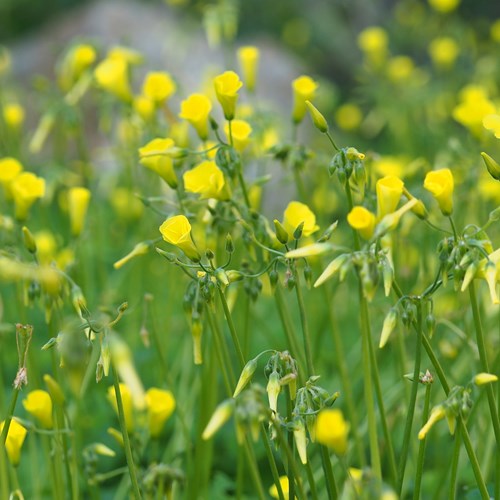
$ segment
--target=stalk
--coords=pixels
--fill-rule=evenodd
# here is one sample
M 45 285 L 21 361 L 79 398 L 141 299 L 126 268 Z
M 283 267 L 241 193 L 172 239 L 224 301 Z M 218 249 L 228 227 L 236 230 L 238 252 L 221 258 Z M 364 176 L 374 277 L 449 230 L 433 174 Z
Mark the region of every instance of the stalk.
M 221 303 L 222 303 L 225 318 L 228 325 L 232 340 L 235 348 L 239 363 L 241 369 L 245 364 L 245 360 L 243 354 L 236 331 L 234 323 L 228 305 L 225 295 L 219 285 L 217 288 Z
M 451 471 L 450 483 L 449 496 L 449 500 L 454 500 L 456 496 L 456 490 L 457 474 L 459 458 L 460 454 L 461 442 L 461 438 L 460 429 L 457 429 L 455 435 L 455 444 L 452 458 Z
M 416 471 L 415 475 L 414 488 L 413 500 L 419 500 L 420 498 L 421 483 L 422 479 L 424 462 L 426 441 L 426 437 L 420 441 L 418 451 Z M 424 407 L 422 417 L 422 427 L 426 423 L 429 417 L 430 402 L 431 390 L 432 384 L 428 384 L 426 387 Z

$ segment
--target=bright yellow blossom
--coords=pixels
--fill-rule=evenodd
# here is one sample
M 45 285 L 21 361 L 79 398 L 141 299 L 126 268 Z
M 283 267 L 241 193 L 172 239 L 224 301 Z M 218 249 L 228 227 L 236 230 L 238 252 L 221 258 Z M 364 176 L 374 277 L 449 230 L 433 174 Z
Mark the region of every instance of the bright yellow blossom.
M 90 67 L 94 62 L 96 58 L 96 52 L 93 46 L 86 44 L 80 44 L 73 47 L 67 52 L 61 65 L 59 80 L 59 84 L 64 91 L 68 91 L 77 81 L 86 69 Z
M 454 179 L 451 170 L 447 169 L 442 169 L 434 171 L 428 172 L 424 181 L 424 188 L 432 194 L 438 203 L 443 214 L 447 216 L 451 215 L 453 208 L 453 201 Z
M 3 119 L 6 125 L 10 128 L 16 130 L 20 128 L 24 121 L 25 117 L 25 112 L 23 107 L 17 103 L 8 103 L 3 106 L 2 115 L 3 113 Z
M 127 63 L 123 59 L 115 58 L 108 58 L 99 63 L 94 72 L 95 78 L 98 86 L 122 100 L 127 101 L 131 99 L 132 95 L 130 87 Z
M 375 66 L 379 66 L 383 63 L 387 56 L 388 50 L 388 42 L 389 42 L 387 33 L 383 28 L 376 26 L 365 28 L 358 36 L 358 45 L 363 52 L 368 62 Z
M 260 55 L 259 48 L 252 46 L 243 46 L 238 51 L 238 57 L 240 66 L 242 71 L 243 79 L 245 82 L 246 87 L 251 93 L 255 88 L 257 77 L 258 64 Z
M 224 113 L 224 117 L 228 120 L 232 120 L 235 115 L 236 105 L 238 98 L 238 91 L 242 86 L 243 84 L 240 80 L 239 76 L 233 71 L 227 71 L 215 77 L 214 82 L 214 86 L 217 99 L 221 105 Z
M 159 104 L 163 103 L 173 95 L 176 91 L 177 87 L 170 74 L 166 72 L 151 72 L 146 75 L 143 85 L 142 92 L 144 96 Z
M 212 109 L 212 104 L 209 98 L 202 94 L 195 93 L 190 95 L 189 97 L 181 102 L 181 111 L 179 115 L 180 118 L 184 119 L 190 123 L 196 131 L 201 140 L 206 140 L 208 136 L 208 121 L 209 115 Z
M 146 391 L 145 399 L 148 415 L 149 428 L 151 437 L 155 438 L 160 435 L 166 421 L 171 415 L 175 409 L 176 404 L 173 395 L 170 391 L 155 388 L 151 388 Z
M 165 241 L 178 247 L 193 261 L 200 261 L 200 256 L 191 238 L 191 225 L 188 220 L 184 215 L 177 215 L 165 220 L 159 229 L 162 236 Z
M 140 163 L 147 168 L 155 172 L 171 187 L 175 189 L 177 185 L 177 178 L 174 170 L 172 157 L 168 153 L 169 150 L 175 147 L 174 141 L 170 138 L 156 138 L 151 141 L 139 149 Z
M 443 13 L 447 13 L 451 12 L 457 8 L 461 0 L 428 0 L 429 5 L 438 12 Z
M 285 500 L 289 500 L 289 481 L 287 476 L 280 476 L 279 481 Z M 276 484 L 273 484 L 269 489 L 269 493 L 272 498 L 278 499 L 280 498 Z
M 245 121 L 236 119 L 231 121 L 231 130 L 229 123 L 224 124 L 224 131 L 229 141 L 232 137 L 233 145 L 235 149 L 241 152 L 246 148 L 250 141 L 250 134 L 252 133 L 252 129 L 250 125 Z M 231 137 L 230 136 L 230 129 L 231 131 Z
M 87 188 L 81 187 L 73 187 L 68 192 L 68 210 L 70 221 L 71 232 L 73 236 L 78 236 L 81 232 L 83 228 L 88 207 L 91 195 L 91 193 Z
M 480 135 L 483 127 L 483 121 L 486 116 L 496 114 L 496 108 L 493 102 L 489 100 L 485 89 L 479 86 L 474 85 L 470 85 L 461 90 L 459 95 L 460 103 L 452 110 L 452 115 L 455 120 L 464 126 L 470 129 L 473 134 Z
M 229 199 L 229 191 L 222 171 L 217 166 L 214 161 L 204 161 L 196 166 L 192 169 L 185 172 L 183 176 L 185 190 L 188 192 L 199 194 L 201 199 L 207 199 L 211 198 L 223 201 Z
M 319 229 L 319 227 L 316 223 L 316 216 L 307 205 L 297 201 L 293 201 L 289 203 L 284 212 L 283 225 L 291 239 L 295 231 L 300 224 L 303 223 L 302 235 L 306 237 L 311 235 Z
M 500 115 L 498 114 L 489 114 L 484 117 L 482 121 L 483 127 L 488 130 L 490 130 L 494 134 L 496 138 L 500 139 Z
M 292 118 L 295 123 L 300 123 L 307 112 L 306 101 L 311 101 L 314 99 L 316 91 L 319 86 L 310 76 L 303 75 L 292 81 L 293 97 L 293 107 Z
M 53 425 L 52 407 L 53 408 L 52 400 L 48 392 L 43 390 L 34 390 L 29 392 L 27 396 L 23 401 L 23 405 L 27 412 L 34 416 L 38 420 L 39 420 L 42 426 L 47 429 L 51 429 Z
M 369 240 L 373 235 L 374 230 L 375 226 L 376 218 L 374 214 L 365 208 L 361 206 L 355 206 L 349 213 L 347 216 L 347 220 L 350 226 L 359 232 L 359 233 L 364 239 Z
M 18 220 L 22 220 L 26 219 L 30 207 L 38 198 L 42 198 L 45 194 L 45 180 L 30 172 L 22 172 L 10 184 L 12 196 L 13 196 L 15 204 L 15 216 Z
M 460 51 L 459 47 L 455 40 L 449 37 L 441 37 L 433 39 L 429 46 L 429 53 L 434 65 L 446 69 L 452 67 Z
M 394 212 L 400 200 L 403 191 L 404 183 L 398 177 L 389 175 L 377 181 L 376 185 L 377 201 L 377 215 L 379 219 L 388 214 Z
M 7 197 L 9 199 L 12 197 L 11 188 L 12 181 L 23 171 L 23 167 L 21 163 L 16 159 L 11 157 L 0 158 L 0 182 L 3 186 Z
M 14 418 L 11 421 L 7 435 L 5 446 L 7 453 L 8 458 L 13 466 L 17 466 L 20 461 L 20 457 L 21 449 L 25 439 L 27 432 L 26 428 L 22 425 Z M 0 423 L 0 434 L 3 429 L 5 421 Z
M 347 439 L 350 426 L 344 419 L 342 412 L 338 409 L 324 409 L 318 413 L 315 428 L 315 434 L 317 442 L 330 448 L 338 455 L 342 455 L 346 454 L 348 442 Z

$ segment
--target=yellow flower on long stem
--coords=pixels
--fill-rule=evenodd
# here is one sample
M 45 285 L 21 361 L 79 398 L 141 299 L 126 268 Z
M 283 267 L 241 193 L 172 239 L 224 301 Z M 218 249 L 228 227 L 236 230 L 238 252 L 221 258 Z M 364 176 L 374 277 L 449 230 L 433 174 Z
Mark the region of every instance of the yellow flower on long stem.
M 5 447 L 7 452 L 7 455 L 10 461 L 13 466 L 17 466 L 20 461 L 20 457 L 21 449 L 25 439 L 27 432 L 26 428 L 22 425 L 13 417 L 10 424 L 5 443 Z M 4 421 L 0 423 L 0 433 L 1 433 L 6 422 Z
M 228 200 L 230 196 L 229 190 L 222 171 L 217 166 L 214 161 L 204 161 L 196 166 L 192 169 L 185 172 L 183 178 L 185 190 L 188 192 L 199 194 L 201 199 L 207 199 L 211 198 L 223 201 Z
M 180 118 L 184 119 L 190 123 L 196 131 L 201 140 L 206 140 L 208 136 L 208 118 L 212 108 L 212 103 L 205 95 L 196 93 L 191 95 L 186 99 L 181 102 L 181 111 L 179 115 Z
M 10 186 L 12 195 L 14 199 L 15 207 L 15 217 L 19 220 L 24 220 L 27 218 L 29 209 L 34 202 L 45 195 L 45 180 L 30 172 L 24 172 L 15 177 Z
M 238 151 L 242 152 L 246 148 L 250 141 L 250 135 L 252 132 L 252 128 L 246 121 L 242 120 L 232 120 L 231 125 L 231 131 L 227 122 L 224 126 L 224 131 L 229 141 L 232 138 L 234 148 Z
M 147 168 L 157 173 L 168 185 L 174 189 L 177 187 L 177 178 L 174 170 L 172 157 L 167 152 L 175 147 L 174 141 L 170 138 L 156 138 L 151 141 L 139 149 L 140 163 Z
M 327 409 L 320 411 L 317 417 L 315 428 L 315 434 L 317 442 L 326 446 L 333 450 L 336 454 L 341 456 L 345 454 L 347 450 L 348 441 L 347 438 L 350 426 L 344 419 L 342 412 L 337 409 Z
M 240 66 L 242 70 L 243 79 L 245 82 L 246 87 L 250 92 L 254 91 L 257 79 L 258 61 L 259 63 L 260 53 L 258 48 L 254 46 L 243 46 L 238 51 L 238 57 Z
M 200 256 L 191 238 L 191 225 L 188 220 L 184 215 L 177 215 L 165 220 L 159 229 L 162 236 L 165 241 L 178 247 L 185 253 L 187 257 L 196 262 L 200 260 Z
M 11 157 L 0 158 L 0 184 L 2 184 L 5 192 L 8 199 L 12 199 L 11 185 L 12 181 L 23 171 L 23 167 L 21 163 L 16 159 Z
M 441 170 L 432 171 L 427 174 L 424 181 L 424 188 L 432 194 L 438 203 L 443 214 L 447 216 L 451 215 L 453 208 L 453 199 L 454 181 L 452 173 L 450 169 L 439 169 Z
M 171 415 L 175 409 L 176 404 L 172 393 L 169 391 L 156 388 L 151 388 L 146 391 L 145 400 L 148 413 L 148 419 L 150 434 L 154 439 L 160 435 L 166 421 Z
M 99 63 L 94 72 L 95 79 L 99 87 L 114 95 L 120 99 L 128 102 L 131 100 L 132 94 L 130 87 L 128 71 L 128 66 L 125 60 L 117 58 L 108 58 Z
M 285 500 L 289 500 L 289 483 L 288 476 L 280 476 L 279 479 L 280 486 L 284 496 Z M 269 493 L 272 498 L 278 499 L 280 498 L 276 484 L 273 484 L 269 489 Z
M 89 203 L 91 195 L 91 193 L 87 188 L 81 187 L 73 187 L 68 192 L 68 209 L 70 221 L 70 226 L 72 235 L 77 236 L 80 234 L 83 228 Z
M 171 97 L 177 91 L 177 86 L 169 73 L 163 72 L 151 72 L 146 75 L 143 85 L 142 90 L 143 95 L 150 99 L 158 104 L 161 104 Z
M 300 123 L 307 112 L 306 101 L 313 101 L 316 91 L 319 86 L 311 77 L 303 75 L 292 81 L 293 97 L 293 109 L 292 116 L 294 123 Z
M 230 120 L 234 119 L 237 100 L 238 100 L 238 91 L 242 86 L 243 84 L 240 80 L 239 76 L 233 71 L 227 71 L 222 74 L 214 78 L 214 86 L 217 99 L 222 107 L 226 120 Z
M 376 185 L 377 201 L 377 215 L 379 219 L 388 214 L 394 212 L 400 200 L 403 191 L 404 183 L 397 176 L 389 175 L 377 181 Z
M 34 416 L 38 420 L 44 428 L 49 429 L 53 428 L 53 420 L 52 411 L 53 407 L 52 400 L 49 393 L 43 390 L 32 390 L 23 401 L 23 405 L 27 412 Z
M 302 231 L 302 235 L 308 237 L 319 229 L 319 227 L 316 223 L 316 216 L 310 209 L 308 206 L 300 202 L 293 201 L 289 203 L 284 212 L 284 216 L 283 225 L 292 240 L 295 231 L 300 224 L 304 223 Z
M 4 105 L 2 112 L 5 123 L 8 127 L 14 130 L 18 130 L 24 122 L 25 117 L 25 113 L 24 109 L 20 104 L 12 102 Z
M 374 214 L 365 208 L 361 206 L 355 206 L 349 213 L 347 216 L 347 220 L 350 226 L 356 230 L 364 239 L 369 240 L 373 235 L 375 226 L 376 218 Z

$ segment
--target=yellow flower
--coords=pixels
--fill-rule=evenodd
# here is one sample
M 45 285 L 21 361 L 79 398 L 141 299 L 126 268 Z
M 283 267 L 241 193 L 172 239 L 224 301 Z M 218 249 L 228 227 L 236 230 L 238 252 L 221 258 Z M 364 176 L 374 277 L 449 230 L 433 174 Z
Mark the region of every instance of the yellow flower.
M 289 484 L 288 477 L 286 476 L 280 476 L 279 479 L 280 484 L 285 500 L 289 500 Z M 278 499 L 280 498 L 277 487 L 274 483 L 269 489 L 269 493 L 271 497 Z
M 175 400 L 171 392 L 155 388 L 150 388 L 146 393 L 145 398 L 148 414 L 149 428 L 151 437 L 155 438 L 159 436 L 167 419 L 170 417 L 174 410 L 176 405 Z
M 42 426 L 47 429 L 51 429 L 53 426 L 52 407 L 53 408 L 52 400 L 48 392 L 43 390 L 34 390 L 29 392 L 27 396 L 23 401 L 23 405 L 27 412 L 29 413 L 39 420 Z
M 392 176 L 387 176 L 378 180 L 376 184 L 377 202 L 377 215 L 379 219 L 385 215 L 394 212 L 400 200 L 403 191 L 404 183 L 398 177 Z
M 140 95 L 135 97 L 133 101 L 133 105 L 134 109 L 141 118 L 146 122 L 151 121 L 154 116 L 155 112 L 155 105 L 154 101 L 150 98 L 143 95 Z
M 246 87 L 251 93 L 255 88 L 257 77 L 257 68 L 259 60 L 260 54 L 258 48 L 253 46 L 243 46 L 238 51 L 238 57 L 240 66 L 242 70 L 243 78 L 245 82 Z
M 135 50 L 128 47 L 122 46 L 115 46 L 110 49 L 107 54 L 107 58 L 110 59 L 120 60 L 124 62 L 128 65 L 137 65 L 143 63 L 143 57 L 141 53 Z
M 14 179 L 23 171 L 23 167 L 21 163 L 16 159 L 11 157 L 7 157 L 0 159 L 0 182 L 4 187 L 5 192 L 8 199 L 12 198 L 11 185 Z
M 438 12 L 443 13 L 447 13 L 451 12 L 457 8 L 461 0 L 428 0 L 429 5 Z
M 20 461 L 20 454 L 22 446 L 26 436 L 27 432 L 26 428 L 19 423 L 14 417 L 10 424 L 5 444 L 7 455 L 12 465 L 17 466 Z M 5 422 L 6 421 L 0 422 L 0 433 L 2 432 Z
M 358 46 L 363 52 L 368 62 L 372 65 L 377 67 L 381 66 L 387 57 L 388 49 L 388 36 L 385 30 L 377 26 L 373 26 L 365 29 L 358 36 Z
M 390 80 L 395 83 L 403 83 L 408 81 L 414 72 L 415 66 L 413 61 L 410 57 L 406 56 L 395 56 L 390 59 L 387 64 L 387 75 Z
M 252 128 L 247 122 L 243 120 L 238 120 L 236 119 L 231 121 L 231 134 L 234 148 L 241 152 L 245 149 L 250 141 L 250 135 L 252 132 Z M 228 122 L 224 126 L 224 131 L 229 141 L 230 139 L 230 126 Z
M 446 412 L 443 406 L 439 405 L 439 406 L 433 408 L 429 418 L 425 425 L 421 428 L 418 434 L 418 439 L 420 440 L 424 439 L 431 428 L 435 423 L 442 419 L 446 416 Z
M 459 46 L 451 37 L 440 37 L 434 39 L 429 46 L 429 53 L 433 62 L 437 67 L 448 68 L 452 67 L 459 53 Z
M 188 192 L 199 194 L 201 199 L 205 199 L 212 198 L 224 201 L 229 199 L 229 192 L 224 177 L 223 173 L 217 166 L 214 161 L 204 161 L 192 169 L 185 172 L 183 176 L 185 190 Z
M 126 428 L 129 433 L 133 431 L 134 427 L 134 415 L 132 394 L 128 386 L 124 383 L 120 383 L 119 386 L 126 426 Z M 107 397 L 115 412 L 118 414 L 118 407 L 114 385 L 108 388 Z
M 373 161 L 374 167 L 377 174 L 384 176 L 395 176 L 401 178 L 405 174 L 406 170 L 406 165 L 407 163 L 404 158 L 392 156 L 382 156 Z
M 212 109 L 212 105 L 210 99 L 204 95 L 195 93 L 191 95 L 186 99 L 181 102 L 181 110 L 179 117 L 188 121 L 196 131 L 201 140 L 206 140 L 208 136 L 208 118 Z
M 173 140 L 169 138 L 156 138 L 151 141 L 139 149 L 140 163 L 147 168 L 157 173 L 168 185 L 174 189 L 177 187 L 177 178 L 174 170 L 172 157 L 165 152 L 174 147 L 175 145 Z
M 335 114 L 335 118 L 337 123 L 340 128 L 346 131 L 352 131 L 357 129 L 361 123 L 363 118 L 362 113 L 359 107 L 353 104 L 344 104 L 338 108 Z
M 441 170 L 432 171 L 427 174 L 424 181 L 424 188 L 432 194 L 438 203 L 443 214 L 447 216 L 451 215 L 453 208 L 453 201 L 454 179 L 451 170 L 447 169 L 439 169 Z
M 87 68 L 89 68 L 94 62 L 96 58 L 96 51 L 90 44 L 80 44 L 71 48 L 67 53 L 62 63 L 59 78 L 59 84 L 64 91 L 68 91 L 76 82 Z
M 319 86 L 311 77 L 303 75 L 292 81 L 293 97 L 293 107 L 292 118 L 295 123 L 300 123 L 307 112 L 306 101 L 311 101 L 314 99 L 316 91 Z
M 116 58 L 110 58 L 108 57 L 97 66 L 94 72 L 95 78 L 98 86 L 114 95 L 120 99 L 127 101 L 131 100 L 132 95 L 130 87 L 128 72 L 128 66 L 124 59 Z
M 324 409 L 318 414 L 315 427 L 316 441 L 330 448 L 338 455 L 343 455 L 346 453 L 348 443 L 347 438 L 350 426 L 344 419 L 342 412 L 337 409 Z
M 496 108 L 494 103 L 489 100 L 485 89 L 479 86 L 474 85 L 470 85 L 461 90 L 459 97 L 461 102 L 452 110 L 452 115 L 455 120 L 464 126 L 470 129 L 474 134 L 479 135 L 483 127 L 483 121 L 486 116 L 496 114 Z
M 484 128 L 493 132 L 496 138 L 500 139 L 500 115 L 498 114 L 491 114 L 487 115 L 483 118 L 482 123 Z
M 224 113 L 224 117 L 228 120 L 233 120 L 235 113 L 236 105 L 238 98 L 237 92 L 241 88 L 243 84 L 236 73 L 232 71 L 227 71 L 222 74 L 214 78 L 214 86 L 217 99 L 221 105 Z
M 12 129 L 19 129 L 24 121 L 25 113 L 24 108 L 20 105 L 16 103 L 9 103 L 4 105 L 2 112 L 3 112 L 3 118 L 6 125 Z
M 494 374 L 486 373 L 483 372 L 476 375 L 475 375 L 474 379 L 474 383 L 479 386 L 491 383 L 498 381 L 498 377 Z
M 295 231 L 300 224 L 304 223 L 302 231 L 302 235 L 308 237 L 319 229 L 319 227 L 316 223 L 316 216 L 310 209 L 308 206 L 300 202 L 294 201 L 289 203 L 284 212 L 283 225 L 291 239 Z
M 90 201 L 91 193 L 87 188 L 81 187 L 73 187 L 68 192 L 68 209 L 70 221 L 70 226 L 72 235 L 77 236 L 81 233 L 84 224 L 89 202 Z
M 161 104 L 172 96 L 176 92 L 177 87 L 170 74 L 163 72 L 151 72 L 146 75 L 142 89 L 143 95 L 157 103 Z
M 165 241 L 178 247 L 193 261 L 200 261 L 200 256 L 191 238 L 191 226 L 187 218 L 183 215 L 179 215 L 171 217 L 163 222 L 159 229 L 162 236 Z
M 359 232 L 359 233 L 364 239 L 369 240 L 373 235 L 376 219 L 375 215 L 365 208 L 361 206 L 356 206 L 351 210 L 347 216 L 347 220 L 350 226 Z
M 41 264 L 50 264 L 55 257 L 57 249 L 57 244 L 54 235 L 50 231 L 44 230 L 38 232 L 34 235 L 37 248 L 37 258 Z
M 27 217 L 29 208 L 38 198 L 42 198 L 45 193 L 45 180 L 29 172 L 22 172 L 12 182 L 10 185 L 15 204 L 15 217 L 19 220 L 23 220 Z
M 327 133 L 329 128 L 326 120 L 323 114 L 307 99 L 306 104 L 309 111 L 314 126 L 322 133 Z

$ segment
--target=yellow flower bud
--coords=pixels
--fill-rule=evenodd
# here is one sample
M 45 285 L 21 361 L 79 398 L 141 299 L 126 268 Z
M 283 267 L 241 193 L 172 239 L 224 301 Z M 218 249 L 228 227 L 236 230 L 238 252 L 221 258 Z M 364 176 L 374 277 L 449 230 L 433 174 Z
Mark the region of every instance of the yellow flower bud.
M 155 388 L 151 388 L 146 391 L 145 399 L 148 415 L 149 428 L 151 437 L 156 438 L 160 435 L 166 421 L 171 415 L 175 409 L 176 404 L 173 395 L 170 391 Z
M 260 56 L 259 49 L 253 46 L 243 46 L 238 51 L 238 58 L 246 88 L 251 92 L 253 92 L 255 88 L 257 77 L 258 64 Z
M 232 120 L 235 115 L 236 104 L 238 99 L 238 91 L 242 86 L 243 84 L 236 73 L 232 71 L 227 71 L 222 74 L 214 78 L 214 86 L 217 99 L 221 105 L 224 113 L 224 117 L 228 120 Z
M 125 256 L 114 263 L 113 266 L 116 269 L 120 269 L 124 265 L 134 258 L 141 255 L 145 255 L 149 250 L 151 245 L 146 242 L 140 242 L 135 245 L 131 252 L 130 252 Z
M 437 201 L 443 214 L 447 216 L 451 215 L 453 208 L 453 199 L 454 179 L 451 170 L 447 169 L 439 169 L 441 170 L 432 171 L 427 174 L 424 181 L 424 188 L 430 192 Z
M 387 214 L 394 212 L 400 200 L 403 191 L 404 183 L 397 177 L 390 175 L 376 181 L 377 203 L 377 217 L 380 219 Z
M 148 122 L 152 120 L 155 114 L 155 102 L 150 98 L 143 95 L 139 95 L 134 98 L 133 103 L 133 108 L 142 119 L 146 122 Z
M 20 455 L 21 449 L 25 439 L 27 432 L 26 428 L 19 423 L 14 417 L 10 424 L 5 443 L 5 447 L 7 452 L 7 455 L 10 461 L 13 466 L 17 466 L 20 461 Z M 0 423 L 0 433 L 2 432 L 5 422 L 4 421 Z
M 498 381 L 498 377 L 496 375 L 488 373 L 480 373 L 474 376 L 474 383 L 479 386 L 491 383 Z
M 134 415 L 132 394 L 128 386 L 124 383 L 120 383 L 119 386 L 126 426 L 126 428 L 129 433 L 133 431 L 134 427 Z M 114 386 L 108 388 L 107 398 L 110 403 L 117 414 L 118 414 L 118 408 L 115 389 Z
M 234 399 L 227 399 L 218 405 L 213 414 L 210 420 L 204 430 L 202 434 L 202 439 L 206 440 L 210 439 L 229 419 L 232 415 L 234 410 Z
M 381 66 L 387 57 L 388 49 L 388 36 L 385 30 L 377 26 L 373 26 L 367 28 L 360 33 L 358 37 L 358 45 L 363 52 L 368 62 L 377 67 Z
M 163 72 L 151 72 L 146 75 L 143 85 L 142 92 L 144 96 L 159 104 L 161 104 L 171 97 L 176 91 L 177 87 L 170 74 Z
M 396 309 L 392 308 L 386 316 L 384 320 L 382 331 L 379 343 L 379 348 L 383 348 L 387 342 L 397 323 L 398 314 Z
M 183 176 L 184 186 L 187 192 L 199 194 L 201 199 L 207 199 L 211 198 L 223 201 L 229 199 L 230 195 L 227 184 L 225 180 L 223 172 L 218 168 L 214 161 L 204 161 L 196 166 L 192 169 L 185 172 Z
M 77 236 L 82 232 L 91 195 L 91 193 L 87 188 L 81 187 L 73 187 L 68 192 L 68 210 L 70 221 L 71 232 L 73 236 Z
M 67 53 L 61 65 L 61 68 L 59 76 L 59 84 L 64 91 L 68 91 L 77 81 L 85 70 L 93 64 L 96 58 L 96 51 L 90 44 L 80 44 L 71 48 Z
M 254 374 L 257 367 L 257 359 L 253 359 L 249 361 L 244 367 L 242 371 L 233 394 L 233 398 L 236 398 L 246 386 L 249 382 Z
M 296 445 L 296 448 L 300 458 L 302 464 L 307 464 L 307 442 L 306 431 L 303 419 L 299 419 L 294 422 L 293 429 L 294 440 Z
M 55 379 L 48 374 L 46 374 L 42 377 L 47 388 L 53 402 L 59 405 L 63 405 L 65 400 L 63 391 L 60 386 Z
M 280 476 L 279 480 L 280 486 L 284 496 L 285 500 L 289 500 L 289 484 L 288 477 L 286 476 Z M 274 483 L 269 489 L 269 492 L 270 496 L 276 499 L 280 499 L 280 498 L 277 487 Z
M 372 237 L 374 232 L 375 224 L 376 219 L 374 214 L 365 208 L 361 206 L 356 206 L 351 210 L 347 216 L 347 220 L 350 226 L 356 230 L 364 239 L 368 240 Z
M 300 202 L 294 201 L 289 203 L 284 212 L 283 226 L 288 233 L 291 239 L 293 239 L 294 232 L 301 223 L 304 223 L 302 231 L 302 235 L 306 237 L 311 235 L 319 229 L 319 227 L 316 223 L 316 216 L 310 209 L 308 206 Z
M 177 186 L 177 178 L 174 169 L 172 156 L 168 154 L 168 151 L 174 149 L 175 145 L 173 140 L 169 138 L 162 139 L 157 137 L 139 149 L 140 163 L 147 168 L 157 173 L 171 188 L 175 189 Z
M 316 91 L 319 85 L 310 76 L 303 75 L 292 81 L 293 97 L 293 109 L 292 116 L 294 123 L 300 123 L 303 119 L 307 110 L 306 105 L 306 101 L 311 101 L 314 99 Z
M 422 427 L 418 434 L 418 439 L 423 440 L 433 425 L 437 422 L 442 419 L 446 416 L 446 412 L 443 406 L 439 405 L 439 406 L 433 408 L 429 418 L 425 425 Z
M 16 130 L 20 128 L 24 121 L 25 116 L 25 112 L 23 107 L 16 103 L 9 103 L 4 105 L 2 112 L 3 112 L 3 118 L 6 125 L 12 129 Z
M 229 123 L 224 124 L 224 131 L 227 138 L 231 141 L 230 130 L 232 138 L 234 148 L 241 152 L 246 148 L 250 141 L 250 135 L 252 132 L 252 128 L 245 120 L 231 120 L 231 129 Z
M 315 256 L 321 255 L 328 252 L 331 252 L 333 247 L 330 243 L 314 243 L 309 245 L 286 252 L 285 257 L 289 259 L 292 258 L 299 258 Z
M 23 405 L 27 412 L 29 413 L 39 420 L 42 426 L 47 429 L 51 429 L 53 426 L 53 422 L 52 411 L 53 407 L 52 400 L 48 392 L 41 390 L 34 390 L 29 392 L 27 396 L 23 401 Z
M 43 197 L 45 193 L 45 180 L 30 172 L 21 173 L 11 182 L 10 187 L 15 204 L 15 217 L 19 220 L 24 220 L 27 218 L 29 209 L 36 200 Z
M 195 93 L 190 95 L 189 97 L 181 102 L 181 110 L 179 117 L 189 122 L 196 131 L 201 140 L 206 140 L 208 136 L 208 118 L 212 108 L 212 104 L 209 98 L 202 94 Z
M 324 133 L 328 133 L 328 124 L 325 118 L 315 106 L 308 100 L 305 103 L 308 108 L 314 125 L 320 132 Z
M 344 419 L 342 412 L 338 409 L 324 409 L 318 414 L 316 422 L 315 431 L 316 441 L 330 448 L 338 455 L 344 455 L 347 450 L 348 441 L 347 440 L 350 426 Z
M 130 87 L 127 63 L 122 59 L 109 57 L 103 61 L 95 68 L 94 75 L 98 86 L 122 100 L 125 101 L 130 101 L 132 95 Z
M 343 254 L 337 257 L 332 261 L 328 265 L 323 272 L 319 277 L 314 284 L 315 289 L 316 288 L 323 284 L 326 281 L 335 275 L 347 260 L 349 255 Z
M 269 407 L 273 412 L 277 413 L 277 407 L 278 397 L 281 391 L 281 385 L 279 379 L 279 374 L 274 370 L 269 377 L 268 383 L 266 389 L 268 395 Z
M 165 220 L 159 229 L 165 241 L 178 247 L 192 260 L 196 262 L 200 260 L 200 256 L 191 238 L 191 226 L 187 218 L 183 215 L 178 215 Z

